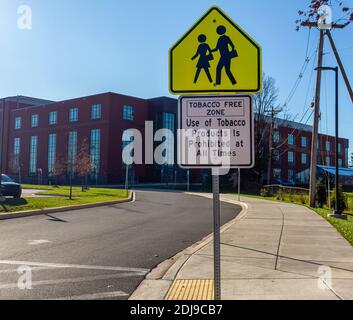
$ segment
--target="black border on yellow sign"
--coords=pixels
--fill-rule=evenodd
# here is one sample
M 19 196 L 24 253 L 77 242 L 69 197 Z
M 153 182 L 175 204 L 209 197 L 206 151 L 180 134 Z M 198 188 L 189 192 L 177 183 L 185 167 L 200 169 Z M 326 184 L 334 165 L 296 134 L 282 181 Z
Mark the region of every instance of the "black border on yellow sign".
M 203 93 L 205 94 L 210 93 L 259 93 L 262 89 L 262 50 L 260 46 L 247 34 L 228 17 L 219 7 L 213 6 L 204 14 L 184 36 L 170 49 L 169 54 L 169 91 L 174 95 L 184 94 Z M 173 50 L 194 30 L 214 9 L 220 14 L 235 28 L 250 42 L 257 48 L 258 56 L 258 85 L 256 89 L 247 89 L 235 90 L 237 89 L 229 90 L 222 89 L 206 90 L 173 90 Z
M 205 98 L 209 99 L 216 98 L 227 98 L 232 97 L 250 99 L 250 140 L 251 144 L 250 157 L 250 163 L 246 164 L 236 165 L 230 165 L 228 168 L 232 169 L 237 168 L 251 169 L 255 166 L 254 133 L 254 124 L 253 99 L 251 95 L 206 95 L 200 96 L 191 95 L 187 96 L 183 96 L 179 97 L 178 110 L 178 130 L 182 130 L 182 121 L 181 121 L 183 114 L 182 101 L 185 99 L 194 99 L 196 100 Z M 181 159 L 180 148 L 181 144 L 178 140 L 178 147 L 177 153 L 178 152 L 177 158 L 179 167 L 183 169 L 198 169 L 217 168 L 221 168 L 222 164 L 218 165 L 202 164 L 189 165 L 189 164 L 182 163 Z M 178 139 L 181 138 L 178 133 Z

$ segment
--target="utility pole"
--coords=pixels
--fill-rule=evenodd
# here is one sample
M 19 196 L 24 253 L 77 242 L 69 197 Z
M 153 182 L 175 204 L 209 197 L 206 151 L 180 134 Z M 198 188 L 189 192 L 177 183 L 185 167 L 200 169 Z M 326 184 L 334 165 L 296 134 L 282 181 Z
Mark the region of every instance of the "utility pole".
M 341 60 L 333 40 L 330 30 L 326 30 L 320 29 L 320 36 L 318 54 L 317 76 L 316 85 L 315 104 L 314 121 L 312 135 L 311 157 L 310 172 L 310 206 L 315 207 L 316 180 L 317 172 L 317 149 L 318 131 L 320 112 L 320 103 L 321 85 L 322 65 L 323 59 L 324 39 L 325 33 L 328 37 L 331 45 L 335 55 L 337 62 L 339 65 L 352 101 L 353 103 L 353 93 Z M 302 22 L 302 26 L 311 28 L 314 27 L 318 27 L 318 23 L 312 22 Z M 350 24 L 349 22 L 345 24 L 333 24 L 331 29 L 343 29 Z
M 312 133 L 311 157 L 310 170 L 310 204 L 311 207 L 315 207 L 316 184 L 317 168 L 317 148 L 318 132 L 320 112 L 320 106 L 321 84 L 322 69 L 323 60 L 324 38 L 324 30 L 320 30 L 320 37 L 319 41 L 317 74 L 316 87 L 315 101 L 314 108 L 314 121 Z
M 271 183 L 271 176 L 272 162 L 273 144 L 273 136 L 274 118 L 274 109 L 272 105 L 271 118 L 270 130 L 269 139 L 269 148 L 268 161 L 267 180 L 267 185 L 270 185 Z

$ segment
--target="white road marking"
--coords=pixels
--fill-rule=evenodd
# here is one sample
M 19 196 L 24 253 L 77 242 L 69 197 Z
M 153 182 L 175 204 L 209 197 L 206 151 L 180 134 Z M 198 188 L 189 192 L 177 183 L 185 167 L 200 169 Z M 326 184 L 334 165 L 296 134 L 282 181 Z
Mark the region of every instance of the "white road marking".
M 103 293 L 89 294 L 76 296 L 64 297 L 60 298 L 48 299 L 46 300 L 53 300 L 51 301 L 58 300 L 94 300 L 110 298 L 119 297 L 126 297 L 129 295 L 128 294 L 122 291 L 115 291 L 113 292 L 107 292 Z
M 122 273 L 118 274 L 96 276 L 82 277 L 76 278 L 58 279 L 52 280 L 32 281 L 32 287 L 38 286 L 49 285 L 55 285 L 67 283 L 89 282 L 92 281 L 100 280 L 115 279 L 131 277 L 137 275 L 134 273 Z M 15 283 L 10 283 L 6 284 L 0 285 L 0 289 L 17 289 L 19 284 Z
M 28 245 L 39 245 L 51 243 L 51 241 L 47 240 L 29 240 L 28 243 Z
M 0 260 L 0 265 L 17 265 L 21 266 L 23 265 L 39 267 L 56 268 L 60 269 L 64 268 L 80 269 L 101 270 L 116 271 L 129 272 L 133 272 L 137 274 L 138 275 L 143 275 L 147 274 L 150 270 L 149 269 L 137 268 L 122 267 L 106 266 L 84 265 L 67 264 L 45 263 L 36 262 L 20 261 Z
M 17 273 L 18 269 L 3 269 L 5 270 L 0 270 L 0 274 L 5 273 Z M 35 267 L 33 268 L 32 266 L 31 271 L 39 271 L 44 270 L 53 269 L 55 268 L 41 267 Z

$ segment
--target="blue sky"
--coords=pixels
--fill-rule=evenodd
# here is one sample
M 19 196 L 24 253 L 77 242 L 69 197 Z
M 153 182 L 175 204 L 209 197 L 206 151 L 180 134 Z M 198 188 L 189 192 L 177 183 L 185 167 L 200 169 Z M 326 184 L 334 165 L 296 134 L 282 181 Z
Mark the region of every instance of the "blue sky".
M 297 18 L 297 11 L 304 8 L 310 0 L 273 0 L 269 1 L 257 0 L 226 0 L 220 1 L 198 0 L 152 0 L 148 1 L 136 0 L 123 1 L 119 0 L 22 0 L 0 0 L 0 71 L 0 97 L 20 94 L 58 100 L 110 91 L 146 98 L 165 95 L 169 96 L 168 87 L 168 50 L 210 6 L 216 5 L 221 8 L 261 44 L 263 48 L 263 67 L 265 72 L 275 78 L 280 91 L 279 103 L 284 103 L 298 76 L 306 56 L 306 49 L 308 38 L 308 29 L 296 32 L 294 22 Z M 313 60 L 312 60 L 295 95 L 288 105 L 289 111 L 299 121 L 313 97 L 315 76 L 312 72 Z M 321 132 L 334 134 L 334 91 L 333 74 L 327 73 L 323 81 Z M 353 84 L 353 25 L 343 30 L 332 32 L 337 46 L 340 50 L 349 77 Z M 341 119 L 341 136 L 349 138 L 353 153 L 352 106 L 341 77 L 340 95 Z M 33 13 L 33 29 L 28 32 L 17 28 L 17 8 L 23 4 L 30 5 Z M 332 53 L 327 41 L 325 60 L 325 65 L 336 66 Z M 310 39 L 310 53 L 317 47 L 318 31 L 313 28 Z M 353 7 L 353 0 L 345 0 L 347 7 Z M 341 12 L 334 11 L 334 19 L 343 16 Z

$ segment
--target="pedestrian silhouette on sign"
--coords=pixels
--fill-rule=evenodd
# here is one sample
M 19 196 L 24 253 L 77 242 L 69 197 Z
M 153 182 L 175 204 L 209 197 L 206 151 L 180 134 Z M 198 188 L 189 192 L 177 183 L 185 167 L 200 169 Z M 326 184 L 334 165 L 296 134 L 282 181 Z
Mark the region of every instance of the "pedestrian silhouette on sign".
M 231 60 L 239 55 L 238 54 L 233 43 L 230 38 L 226 34 L 227 29 L 223 26 L 218 26 L 217 31 L 218 35 L 220 35 L 216 48 L 211 51 L 214 52 L 220 51 L 220 58 L 219 62 L 217 66 L 216 77 L 216 86 L 221 84 L 222 72 L 223 68 L 225 68 L 226 73 L 228 77 L 233 85 L 238 84 L 234 77 L 231 71 Z M 229 52 L 229 46 L 232 49 Z
M 211 50 L 210 46 L 206 43 L 207 37 L 203 34 L 198 37 L 198 40 L 200 44 L 196 53 L 192 58 L 192 60 L 195 60 L 199 56 L 199 60 L 197 64 L 197 69 L 194 81 L 195 85 L 197 83 L 199 76 L 203 68 L 211 84 L 213 81 L 209 70 L 210 66 L 210 61 L 214 59 Z

